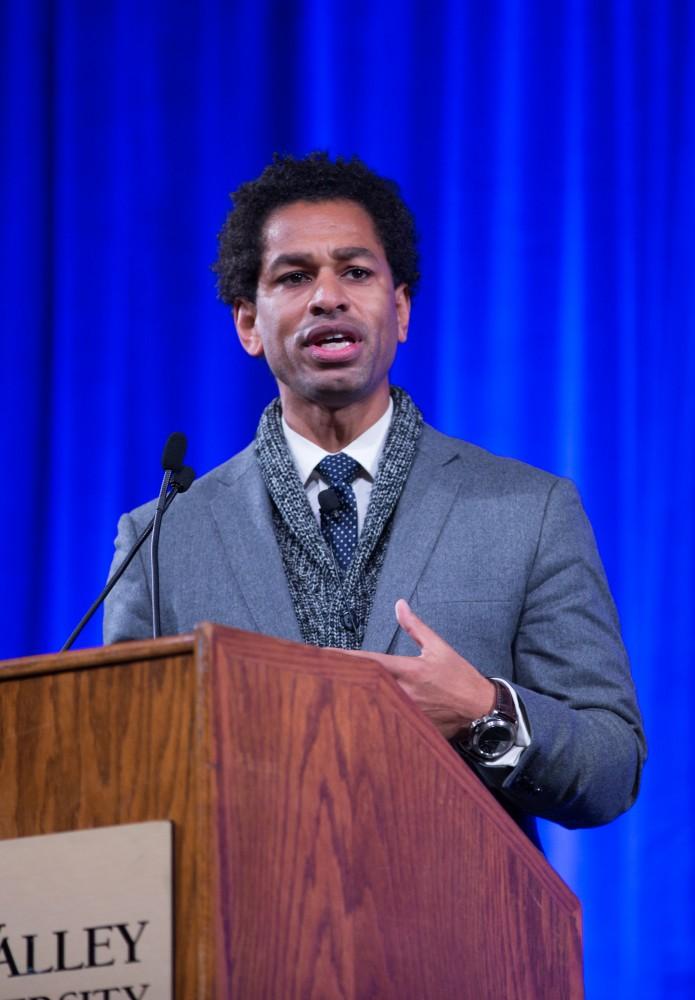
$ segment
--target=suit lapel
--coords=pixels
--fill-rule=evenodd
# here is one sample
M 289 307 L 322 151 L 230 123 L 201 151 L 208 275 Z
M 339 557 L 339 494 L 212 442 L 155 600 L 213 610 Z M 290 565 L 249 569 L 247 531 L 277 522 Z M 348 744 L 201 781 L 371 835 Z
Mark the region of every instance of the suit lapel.
M 399 596 L 411 600 L 460 487 L 462 474 L 459 452 L 452 441 L 425 426 L 417 454 L 397 506 L 386 556 L 382 566 L 362 649 L 387 652 L 397 631 L 394 606 Z M 233 578 L 239 587 L 254 627 L 261 633 L 302 642 L 301 636 L 274 531 L 269 498 L 253 453 L 250 447 L 243 455 L 237 456 L 217 480 L 218 489 L 210 502 L 211 513 L 217 525 Z
M 461 483 L 461 464 L 456 460 L 458 453 L 448 440 L 437 435 L 435 441 L 432 430 L 426 427 L 423 431 L 423 445 L 418 451 L 398 504 L 385 560 L 382 567 L 362 648 L 366 651 L 388 652 L 398 627 L 393 606 L 398 598 L 411 599 L 451 508 Z M 427 447 L 434 442 L 435 447 Z
M 250 617 L 258 631 L 264 634 L 301 642 L 302 640 L 273 527 L 270 502 L 253 454 L 249 448 L 245 454 L 241 472 L 231 480 L 222 475 L 218 492 L 210 502 L 213 517 L 218 527 L 232 573 L 243 595 Z

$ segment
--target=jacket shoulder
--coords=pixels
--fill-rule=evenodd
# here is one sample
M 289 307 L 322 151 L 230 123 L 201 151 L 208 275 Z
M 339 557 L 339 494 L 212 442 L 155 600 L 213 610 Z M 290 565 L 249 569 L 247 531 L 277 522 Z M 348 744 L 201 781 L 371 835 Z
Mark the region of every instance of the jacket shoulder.
M 494 487 L 495 491 L 548 493 L 558 482 L 569 482 L 549 472 L 513 458 L 501 456 L 465 440 L 445 435 L 426 423 L 423 428 L 419 450 L 439 464 L 459 461 L 461 474 L 471 485 L 483 490 Z
M 255 458 L 254 445 L 252 441 L 248 446 L 231 458 L 210 470 L 195 480 L 185 494 L 180 494 L 166 518 L 169 522 L 174 514 L 182 510 L 189 512 L 201 504 L 206 504 L 213 499 L 222 487 L 230 487 L 241 478 L 250 474 L 258 474 L 258 468 Z M 144 526 L 154 515 L 157 501 L 153 499 L 131 510 L 128 516 L 138 525 Z

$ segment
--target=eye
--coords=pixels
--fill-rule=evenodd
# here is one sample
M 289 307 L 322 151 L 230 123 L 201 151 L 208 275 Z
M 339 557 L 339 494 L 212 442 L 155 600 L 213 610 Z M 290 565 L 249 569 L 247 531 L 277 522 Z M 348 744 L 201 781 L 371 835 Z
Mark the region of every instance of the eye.
M 372 275 L 372 271 L 366 268 L 359 266 L 352 266 L 345 271 L 344 275 L 355 281 L 363 281 Z
M 285 285 L 296 286 L 301 284 L 309 280 L 309 276 L 305 272 L 297 271 L 296 271 L 281 275 L 278 279 L 278 282 Z

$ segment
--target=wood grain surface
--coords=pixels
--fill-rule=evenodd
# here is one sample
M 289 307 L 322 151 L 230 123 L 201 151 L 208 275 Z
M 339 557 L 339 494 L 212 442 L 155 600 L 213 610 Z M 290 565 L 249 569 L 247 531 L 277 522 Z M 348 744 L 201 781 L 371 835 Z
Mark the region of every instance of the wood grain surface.
M 309 657 L 301 647 L 215 632 L 211 690 L 218 769 L 235 777 L 216 787 L 219 862 L 229 893 L 219 900 L 218 933 L 227 939 L 227 948 L 218 950 L 220 995 L 246 997 L 459 998 L 485 1000 L 557 1000 L 582 996 L 580 911 L 578 901 L 467 767 L 377 664 L 318 650 Z
M 376 663 L 205 624 L 195 635 L 21 661 L 0 667 L 0 838 L 155 819 L 172 819 L 175 825 L 176 996 L 178 1000 L 320 998 L 425 1000 L 447 997 L 482 1000 L 573 1000 L 582 996 L 580 911 L 578 901 L 468 768 Z
M 211 945 L 209 937 L 209 834 L 207 827 L 209 788 L 199 785 L 202 751 L 197 732 L 201 727 L 193 636 L 161 644 L 126 643 L 119 646 L 11 663 L 0 669 L 0 839 L 159 819 L 174 820 L 175 978 L 178 999 L 209 996 Z

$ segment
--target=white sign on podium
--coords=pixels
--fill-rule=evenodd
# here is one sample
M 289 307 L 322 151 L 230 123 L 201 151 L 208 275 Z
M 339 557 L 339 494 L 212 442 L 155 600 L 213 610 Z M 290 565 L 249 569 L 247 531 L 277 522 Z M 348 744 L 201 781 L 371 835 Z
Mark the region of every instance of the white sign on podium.
M 166 820 L 0 841 L 0 1000 L 172 1000 L 172 824 Z

